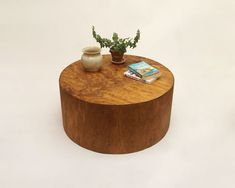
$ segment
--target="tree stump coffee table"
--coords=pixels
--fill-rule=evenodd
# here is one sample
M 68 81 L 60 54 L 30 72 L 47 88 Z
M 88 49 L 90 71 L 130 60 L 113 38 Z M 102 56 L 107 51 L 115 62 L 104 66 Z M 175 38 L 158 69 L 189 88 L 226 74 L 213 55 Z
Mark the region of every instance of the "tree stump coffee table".
M 167 131 L 169 126 L 173 92 L 174 80 L 173 74 L 164 66 L 159 63 L 147 58 L 129 55 L 125 55 L 126 63 L 119 65 L 111 64 L 111 55 L 103 55 L 103 64 L 102 69 L 98 72 L 84 72 L 80 61 L 75 62 L 64 69 L 60 76 L 60 88 L 63 122 L 64 130 L 71 140 L 83 147 L 98 152 L 116 154 L 135 152 L 152 146 L 163 138 Z M 123 73 L 127 70 L 127 65 L 138 62 L 142 60 L 158 68 L 162 74 L 160 78 L 151 84 L 147 84 L 124 77 Z

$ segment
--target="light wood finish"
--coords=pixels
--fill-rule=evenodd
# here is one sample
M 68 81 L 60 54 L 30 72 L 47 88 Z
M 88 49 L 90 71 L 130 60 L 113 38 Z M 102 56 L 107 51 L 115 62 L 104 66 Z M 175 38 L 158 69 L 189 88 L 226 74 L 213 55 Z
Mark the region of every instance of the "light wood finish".
M 82 67 L 80 61 L 75 62 L 63 70 L 60 77 L 60 86 L 63 122 L 65 131 L 72 140 L 83 147 L 91 150 L 103 153 L 128 153 L 138 151 L 151 146 L 159 141 L 166 133 L 169 126 L 173 92 L 174 80 L 173 74 L 164 66 L 157 62 L 147 58 L 129 55 L 125 55 L 126 63 L 122 65 L 117 65 L 111 64 L 111 55 L 103 55 L 103 67 L 100 72 L 85 72 Z M 124 77 L 123 73 L 127 69 L 127 65 L 138 62 L 142 60 L 158 68 L 162 75 L 160 79 L 150 84 L 146 84 Z

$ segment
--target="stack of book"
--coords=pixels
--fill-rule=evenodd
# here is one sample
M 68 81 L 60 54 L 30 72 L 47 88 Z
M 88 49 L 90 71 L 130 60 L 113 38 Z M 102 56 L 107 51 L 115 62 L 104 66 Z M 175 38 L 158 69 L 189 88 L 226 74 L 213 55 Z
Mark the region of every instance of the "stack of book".
M 145 83 L 151 83 L 160 77 L 161 75 L 160 71 L 156 68 L 143 61 L 140 62 L 128 65 L 128 70 L 124 72 L 124 75 L 127 77 L 144 82 Z

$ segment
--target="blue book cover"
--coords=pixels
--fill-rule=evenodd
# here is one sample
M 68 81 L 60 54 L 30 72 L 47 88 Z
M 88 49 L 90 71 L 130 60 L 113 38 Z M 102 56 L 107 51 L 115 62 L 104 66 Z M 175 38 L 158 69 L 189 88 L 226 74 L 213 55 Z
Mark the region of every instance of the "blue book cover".
M 159 70 L 143 61 L 140 62 L 128 65 L 128 69 L 133 72 L 137 74 L 138 76 L 143 77 L 151 76 L 151 75 L 159 73 Z

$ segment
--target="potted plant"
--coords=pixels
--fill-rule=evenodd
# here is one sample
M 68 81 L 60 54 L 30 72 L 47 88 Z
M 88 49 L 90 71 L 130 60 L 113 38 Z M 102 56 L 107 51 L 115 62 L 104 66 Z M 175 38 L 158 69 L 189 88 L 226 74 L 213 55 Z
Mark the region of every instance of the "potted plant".
M 118 34 L 114 32 L 112 37 L 112 41 L 111 39 L 103 38 L 99 35 L 96 33 L 95 28 L 93 25 L 92 30 L 92 34 L 93 36 L 100 45 L 101 48 L 106 47 L 106 48 L 110 48 L 110 52 L 112 56 L 112 62 L 116 64 L 121 64 L 125 62 L 125 61 L 123 58 L 123 56 L 126 51 L 128 47 L 133 48 L 135 48 L 140 38 L 140 32 L 138 29 L 136 35 L 134 38 L 119 38 Z

